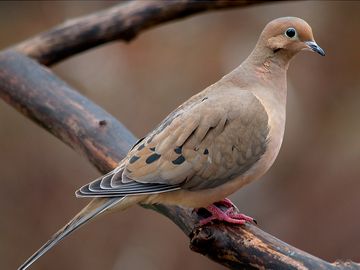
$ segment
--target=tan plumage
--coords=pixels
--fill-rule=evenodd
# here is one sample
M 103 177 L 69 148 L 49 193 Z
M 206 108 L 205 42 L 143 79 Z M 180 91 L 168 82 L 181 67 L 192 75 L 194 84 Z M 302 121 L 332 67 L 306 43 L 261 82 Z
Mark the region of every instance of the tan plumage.
M 305 49 L 315 51 L 323 55 L 322 49 L 315 43 L 310 26 L 303 20 L 291 17 L 273 20 L 265 27 L 253 52 L 240 66 L 217 82 L 191 98 L 175 110 L 156 128 L 134 146 L 115 170 L 83 187 L 77 191 L 77 197 L 91 197 L 96 198 L 36 253 L 18 269 L 25 269 L 55 244 L 78 227 L 107 210 L 124 209 L 138 202 L 151 203 L 177 204 L 192 207 L 205 207 L 228 196 L 247 183 L 258 178 L 268 170 L 278 154 L 283 136 L 285 123 L 286 87 L 286 73 L 290 59 L 298 52 Z

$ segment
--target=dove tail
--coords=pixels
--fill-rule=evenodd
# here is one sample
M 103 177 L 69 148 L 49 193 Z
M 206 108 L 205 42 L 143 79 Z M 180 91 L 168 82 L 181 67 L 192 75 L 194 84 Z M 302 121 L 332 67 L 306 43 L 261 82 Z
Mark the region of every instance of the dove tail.
M 72 220 L 56 233 L 52 236 L 50 240 L 46 243 L 26 261 L 17 269 L 20 270 L 25 270 L 49 250 L 67 236 L 84 224 L 93 218 L 99 215 L 116 204 L 123 200 L 126 197 L 115 197 L 111 198 L 102 198 L 92 200 L 84 209 L 75 216 Z

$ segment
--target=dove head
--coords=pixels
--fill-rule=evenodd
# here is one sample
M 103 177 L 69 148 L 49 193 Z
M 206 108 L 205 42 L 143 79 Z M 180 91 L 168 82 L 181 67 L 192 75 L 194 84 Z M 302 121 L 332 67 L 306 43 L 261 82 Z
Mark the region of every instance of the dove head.
M 325 55 L 324 51 L 316 43 L 313 36 L 312 30 L 308 23 L 299 18 L 293 17 L 282 17 L 274 20 L 267 24 L 261 34 L 253 55 L 260 60 L 271 58 L 274 60 L 280 60 L 286 65 L 292 57 L 302 50 L 307 50 L 318 53 L 323 56 Z

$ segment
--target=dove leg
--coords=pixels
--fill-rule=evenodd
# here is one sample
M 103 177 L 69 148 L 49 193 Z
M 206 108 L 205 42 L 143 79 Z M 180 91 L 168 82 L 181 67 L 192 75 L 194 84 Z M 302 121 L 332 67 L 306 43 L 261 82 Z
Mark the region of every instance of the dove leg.
M 232 203 L 230 199 L 226 198 L 222 200 L 213 204 L 218 205 L 222 206 L 221 205 L 229 209 L 231 208 L 234 209 L 238 210 L 236 206 Z
M 256 222 L 253 218 L 240 213 L 236 213 L 233 211 L 237 210 L 237 208 L 229 199 L 225 199 L 223 200 L 210 205 L 205 209 L 212 215 L 209 217 L 205 218 L 200 221 L 200 225 L 204 225 L 209 223 L 212 221 L 217 220 L 226 222 L 234 224 L 244 224 L 247 222 Z

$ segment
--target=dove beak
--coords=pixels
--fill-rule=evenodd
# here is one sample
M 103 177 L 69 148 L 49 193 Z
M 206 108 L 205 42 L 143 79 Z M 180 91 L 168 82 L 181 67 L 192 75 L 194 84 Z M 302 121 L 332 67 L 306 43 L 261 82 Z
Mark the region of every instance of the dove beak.
M 322 56 L 325 56 L 325 53 L 323 49 L 314 41 L 306 41 L 305 43 L 309 49 L 315 52 L 316 52 Z

